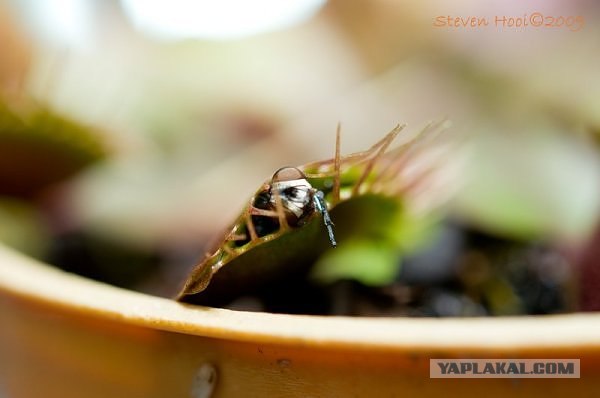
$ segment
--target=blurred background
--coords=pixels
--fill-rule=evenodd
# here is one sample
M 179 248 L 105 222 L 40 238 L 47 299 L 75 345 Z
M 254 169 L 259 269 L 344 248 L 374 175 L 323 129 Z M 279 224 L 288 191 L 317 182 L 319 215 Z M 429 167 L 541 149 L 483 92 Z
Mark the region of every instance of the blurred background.
M 398 123 L 406 123 L 405 137 L 413 135 L 429 121 L 447 118 L 454 124 L 446 134 L 458 143 L 439 166 L 440 173 L 452 169 L 436 230 L 416 253 L 407 253 L 403 261 L 401 289 L 376 294 L 409 305 L 424 285 L 436 287 L 420 298 L 417 315 L 465 315 L 529 313 L 600 309 L 600 154 L 600 4 L 592 0 L 309 0 L 278 1 L 4 0 L 0 4 L 0 239 L 5 244 L 73 272 L 121 286 L 168 296 L 206 249 L 208 243 L 231 223 L 256 189 L 280 167 L 332 157 L 337 123 L 342 124 L 342 153 L 366 149 Z M 565 21 L 563 26 L 494 27 L 496 18 L 524 18 L 536 12 Z M 438 26 L 440 20 L 454 22 L 456 18 L 488 18 L 490 27 Z M 511 274 L 514 264 L 528 271 Z M 532 294 L 536 304 L 522 308 Z M 494 307 L 495 299 L 511 303 Z M 379 312 L 369 304 L 365 314 Z

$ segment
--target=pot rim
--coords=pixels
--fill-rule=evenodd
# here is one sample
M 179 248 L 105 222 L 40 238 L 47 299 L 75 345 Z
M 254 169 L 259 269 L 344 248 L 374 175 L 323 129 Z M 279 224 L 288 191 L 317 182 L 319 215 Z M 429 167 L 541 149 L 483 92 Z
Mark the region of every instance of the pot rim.
M 477 349 L 502 352 L 508 349 L 574 349 L 593 346 L 600 348 L 600 313 L 579 313 L 556 315 L 483 318 L 385 318 L 295 315 L 237 311 L 189 305 L 112 286 L 62 271 L 0 245 L 0 299 L 17 298 L 27 302 L 41 304 L 55 311 L 85 314 L 96 318 L 154 329 L 227 340 L 271 344 L 291 344 L 299 346 L 353 347 L 353 349 L 418 351 L 454 348 Z

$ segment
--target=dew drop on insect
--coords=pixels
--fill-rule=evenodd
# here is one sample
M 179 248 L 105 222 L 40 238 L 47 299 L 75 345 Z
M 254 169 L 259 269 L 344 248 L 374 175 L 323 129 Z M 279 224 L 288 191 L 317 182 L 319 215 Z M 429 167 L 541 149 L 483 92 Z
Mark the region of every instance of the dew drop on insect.
M 285 167 L 276 171 L 273 176 L 272 179 L 273 182 L 279 182 L 295 180 L 300 179 L 304 179 L 306 178 L 302 172 L 298 169 L 293 167 Z

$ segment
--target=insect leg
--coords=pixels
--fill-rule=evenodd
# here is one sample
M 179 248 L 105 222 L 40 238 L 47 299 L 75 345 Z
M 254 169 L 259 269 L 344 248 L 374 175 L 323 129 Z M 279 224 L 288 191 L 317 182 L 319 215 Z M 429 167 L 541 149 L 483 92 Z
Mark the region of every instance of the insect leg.
M 336 247 L 337 245 L 334 234 L 333 227 L 334 225 L 330 218 L 324 198 L 324 195 L 322 191 L 317 190 L 313 197 L 314 198 L 315 206 L 320 213 L 322 214 L 324 223 L 327 229 L 330 241 L 332 246 Z

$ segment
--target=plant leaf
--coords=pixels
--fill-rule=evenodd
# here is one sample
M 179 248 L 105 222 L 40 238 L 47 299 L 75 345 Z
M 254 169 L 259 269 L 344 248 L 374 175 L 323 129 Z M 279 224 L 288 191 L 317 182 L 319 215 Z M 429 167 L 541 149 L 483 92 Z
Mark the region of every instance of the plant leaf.
M 428 180 L 435 162 L 407 176 L 406 168 L 428 148 L 427 144 L 445 124 L 429 125 L 412 140 L 392 150 L 387 149 L 403 127 L 398 126 L 366 151 L 300 166 L 311 186 L 323 192 L 335 227 L 336 237 L 340 243 L 340 254 L 328 254 L 335 264 L 331 270 L 316 272 L 330 280 L 333 276 L 356 278 L 375 285 L 389 282 L 397 272 L 402 234 L 412 235 L 409 228 L 402 232 L 401 223 L 405 221 L 403 199 L 415 186 L 421 191 Z M 315 211 L 301 227 L 291 227 L 275 212 L 267 216 L 280 221 L 274 231 L 264 235 L 257 234 L 253 217 L 257 211 L 252 204 L 270 184 L 268 180 L 254 195 L 217 248 L 194 268 L 177 297 L 178 300 L 200 304 L 222 305 L 239 295 L 249 294 L 271 283 L 306 277 L 311 268 L 324 253 L 332 251 L 321 216 Z M 380 251 L 371 259 L 377 263 L 370 268 L 360 266 L 374 251 Z M 348 259 L 352 252 L 359 256 L 345 267 L 341 265 L 342 260 Z M 353 242 L 361 242 L 355 248 Z

